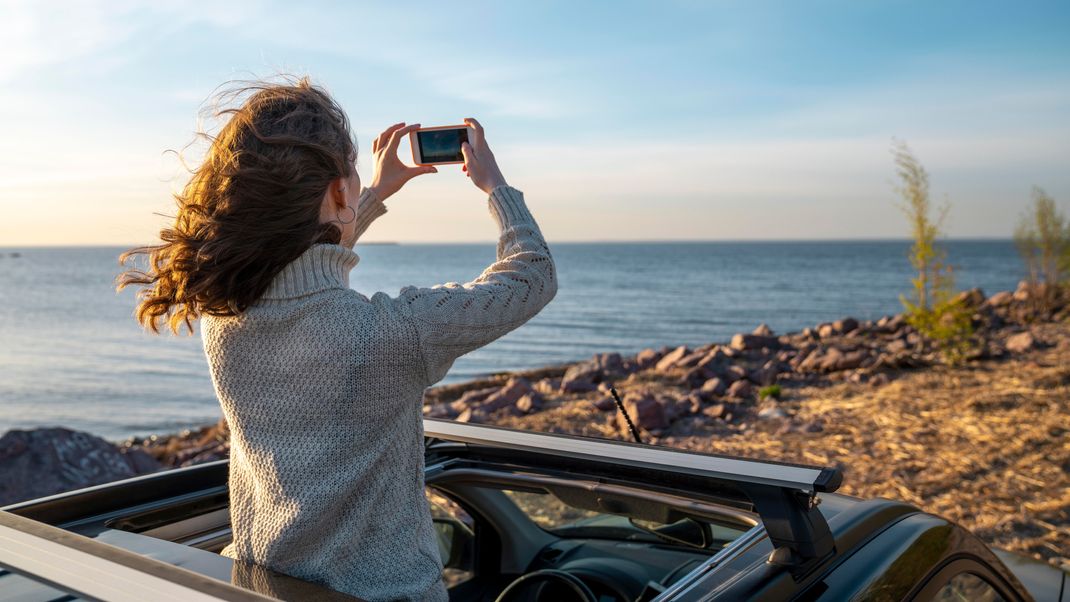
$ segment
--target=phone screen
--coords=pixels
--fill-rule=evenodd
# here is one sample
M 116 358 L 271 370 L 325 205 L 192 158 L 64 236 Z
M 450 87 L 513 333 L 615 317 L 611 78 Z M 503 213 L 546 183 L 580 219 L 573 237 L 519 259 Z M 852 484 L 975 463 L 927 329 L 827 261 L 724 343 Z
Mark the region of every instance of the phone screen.
M 417 131 L 416 135 L 418 140 L 421 163 L 452 162 L 464 161 L 460 145 L 467 140 L 467 127 L 460 128 L 424 131 Z

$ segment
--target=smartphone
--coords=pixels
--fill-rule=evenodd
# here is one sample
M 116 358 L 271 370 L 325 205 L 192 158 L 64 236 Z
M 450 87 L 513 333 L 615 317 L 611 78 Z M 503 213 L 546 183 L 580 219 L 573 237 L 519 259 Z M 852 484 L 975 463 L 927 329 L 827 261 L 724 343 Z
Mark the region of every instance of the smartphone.
M 467 141 L 469 128 L 465 125 L 454 125 L 423 128 L 410 132 L 410 145 L 412 149 L 414 162 L 418 165 L 430 165 L 464 163 L 461 147 L 462 143 Z

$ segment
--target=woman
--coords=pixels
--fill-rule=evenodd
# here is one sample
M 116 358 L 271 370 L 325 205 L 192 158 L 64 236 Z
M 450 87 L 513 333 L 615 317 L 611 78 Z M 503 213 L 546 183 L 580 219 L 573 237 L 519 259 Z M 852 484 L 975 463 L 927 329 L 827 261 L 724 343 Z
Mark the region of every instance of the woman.
M 488 197 L 489 209 L 500 230 L 496 260 L 475 280 L 366 296 L 348 287 L 348 275 L 359 260 L 351 248 L 367 227 L 387 210 L 383 203 L 413 177 L 437 170 L 404 165 L 397 157 L 398 142 L 418 125 L 392 125 L 372 143 L 376 173 L 365 189 L 355 167 L 356 151 L 345 113 L 324 91 L 303 79 L 287 85 L 256 85 L 241 105 L 221 112 L 230 117 L 178 199 L 179 210 L 174 225 L 161 231 L 162 245 L 135 249 L 123 255 L 148 253 L 151 269 L 126 272 L 119 285 L 146 285 L 135 315 L 154 332 L 164 319 L 174 331 L 198 318 L 212 380 L 231 432 L 229 487 L 233 541 L 221 553 L 370 600 L 447 600 L 435 535 L 424 490 L 422 403 L 423 390 L 443 377 L 456 358 L 498 338 L 529 320 L 556 295 L 556 274 L 550 252 L 520 192 L 506 184 L 478 122 L 467 118 L 470 143 L 463 146 L 464 171 Z

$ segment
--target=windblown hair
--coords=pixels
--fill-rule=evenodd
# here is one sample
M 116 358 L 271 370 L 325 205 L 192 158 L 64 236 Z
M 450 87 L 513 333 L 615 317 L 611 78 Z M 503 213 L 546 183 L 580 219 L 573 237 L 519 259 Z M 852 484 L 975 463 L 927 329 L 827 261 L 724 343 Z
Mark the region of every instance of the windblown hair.
M 209 144 L 207 154 L 180 194 L 175 194 L 178 210 L 173 226 L 160 230 L 161 245 L 133 248 L 118 257 L 122 265 L 133 256 L 147 255 L 148 269 L 129 269 L 117 278 L 117 289 L 142 284 L 135 316 L 142 325 L 158 334 L 160 321 L 165 321 L 176 335 L 182 323 L 192 335 L 192 322 L 202 314 L 226 316 L 241 314 L 263 294 L 276 274 L 315 243 L 340 243 L 341 232 L 335 225 L 319 223 L 321 202 L 332 180 L 353 175 L 357 151 L 346 114 L 327 92 L 306 79 L 287 78 L 283 83 L 245 82 L 218 95 L 206 112 L 218 120 L 227 120 L 217 134 L 199 133 Z

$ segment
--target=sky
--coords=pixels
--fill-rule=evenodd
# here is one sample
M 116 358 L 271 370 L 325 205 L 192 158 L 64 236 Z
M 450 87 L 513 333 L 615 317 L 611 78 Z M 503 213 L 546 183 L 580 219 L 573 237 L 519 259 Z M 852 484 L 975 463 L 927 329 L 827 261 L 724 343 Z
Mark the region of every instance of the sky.
M 371 140 L 389 123 L 453 124 L 470 115 L 481 120 L 507 181 L 520 190 L 550 241 L 904 238 L 909 234 L 893 189 L 892 140 L 905 140 L 930 173 L 933 199 L 951 205 L 944 231 L 951 237 L 1009 237 L 1037 185 L 1070 211 L 1070 2 L 718 2 L 714 1 L 378 2 L 61 2 L 0 0 L 0 246 L 152 243 L 175 209 L 172 193 L 181 189 L 204 149 L 194 143 L 200 108 L 224 82 L 287 73 L 310 76 L 336 97 L 351 119 L 361 152 L 360 175 L 371 181 Z M 420 177 L 387 202 L 388 212 L 367 230 L 363 241 L 434 242 L 493 241 L 497 234 L 482 193 L 453 165 Z

